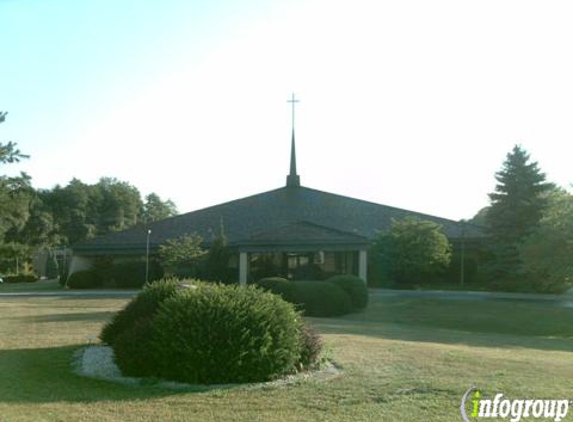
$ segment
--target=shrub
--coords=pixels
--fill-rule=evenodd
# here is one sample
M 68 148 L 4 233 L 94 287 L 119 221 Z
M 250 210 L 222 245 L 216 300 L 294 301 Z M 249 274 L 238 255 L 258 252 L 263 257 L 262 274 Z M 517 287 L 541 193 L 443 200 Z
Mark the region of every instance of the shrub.
M 116 362 L 125 375 L 142 377 L 152 375 L 154 365 L 151 350 L 151 326 L 153 318 L 162 302 L 173 295 L 181 288 L 179 282 L 172 280 L 161 280 L 145 286 L 143 291 L 138 294 L 125 308 L 115 315 L 111 322 L 105 325 L 100 335 L 100 340 L 113 347 Z
M 303 310 L 306 316 L 317 317 L 323 317 L 338 316 L 346 314 L 352 311 L 352 302 L 349 295 L 341 288 L 337 285 L 325 282 L 307 281 L 291 281 L 278 277 L 263 278 L 256 284 L 262 289 L 281 296 L 285 300 L 298 306 L 299 309 Z
M 69 275 L 67 282 L 67 286 L 72 289 L 85 289 L 98 288 L 102 287 L 103 283 L 101 278 L 97 272 L 93 270 L 80 270 L 82 271 L 77 271 Z
M 313 327 L 303 321 L 302 322 L 300 328 L 301 355 L 299 361 L 299 365 L 303 368 L 309 368 L 316 364 L 322 348 L 322 342 L 320 336 Z
M 256 284 L 257 286 L 266 291 L 270 291 L 272 293 L 280 295 L 283 299 L 292 302 L 293 297 L 294 283 L 284 278 L 278 277 L 268 277 L 259 280 Z
M 21 274 L 19 275 L 15 275 L 7 276 L 3 277 L 3 281 L 6 283 L 29 283 L 38 281 L 38 277 L 34 275 L 27 275 Z
M 292 282 L 293 286 L 292 295 L 288 300 L 296 304 L 304 311 L 305 316 L 318 317 L 327 317 L 344 315 L 352 311 L 352 303 L 348 294 L 341 288 L 336 285 L 325 282 L 303 281 Z
M 172 380 L 195 383 L 218 383 L 266 381 L 294 370 L 300 359 L 300 317 L 292 305 L 277 296 L 251 286 L 247 287 L 228 285 L 201 285 L 196 288 L 184 291 L 164 301 L 153 321 L 153 348 L 159 376 Z
M 140 288 L 145 284 L 146 268 L 146 261 L 126 261 L 112 264 L 108 272 L 108 276 L 110 279 L 108 282 L 115 287 L 122 288 Z M 149 261 L 149 268 L 148 281 L 151 282 L 161 279 L 164 275 L 161 267 L 156 261 Z
M 358 277 L 353 275 L 337 275 L 328 279 L 327 282 L 336 285 L 344 290 L 350 297 L 354 309 L 358 310 L 363 309 L 367 306 L 369 297 L 368 296 L 368 290 L 364 281 Z

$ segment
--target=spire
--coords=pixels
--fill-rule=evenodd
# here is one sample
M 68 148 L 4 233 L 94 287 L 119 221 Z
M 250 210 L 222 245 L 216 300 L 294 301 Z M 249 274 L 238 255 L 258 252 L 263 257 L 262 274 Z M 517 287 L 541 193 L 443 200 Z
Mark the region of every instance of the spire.
M 292 124 L 291 147 L 290 172 L 287 178 L 287 187 L 296 187 L 300 186 L 300 177 L 297 173 L 296 162 L 295 132 L 295 122 L 294 118 L 295 114 L 295 103 L 300 101 L 294 98 L 296 97 L 293 92 L 291 99 L 286 101 L 292 103 Z

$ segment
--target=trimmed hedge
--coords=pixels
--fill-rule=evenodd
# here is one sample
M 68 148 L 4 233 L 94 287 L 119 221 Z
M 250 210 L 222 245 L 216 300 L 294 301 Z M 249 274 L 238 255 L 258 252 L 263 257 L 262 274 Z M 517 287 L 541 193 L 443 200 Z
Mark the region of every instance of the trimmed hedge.
M 351 298 L 342 288 L 328 282 L 316 281 L 290 281 L 276 277 L 259 280 L 258 286 L 265 290 L 281 296 L 285 300 L 294 304 L 303 311 L 306 316 L 317 317 L 323 317 L 340 316 L 349 313 L 353 310 Z
M 345 274 L 343 275 L 336 275 L 326 280 L 326 281 L 343 289 L 350 297 L 354 310 L 360 310 L 366 308 L 369 299 L 367 287 L 363 280 L 356 276 Z
M 341 288 L 335 285 L 326 282 L 304 281 L 293 281 L 292 302 L 300 306 L 306 316 L 317 317 L 323 317 L 340 316 L 352 312 L 352 303 L 348 294 Z
M 21 275 L 11 275 L 2 277 L 3 282 L 8 283 L 27 283 L 36 282 L 38 281 L 38 277 L 34 275 L 25 275 L 19 274 Z
M 268 277 L 259 280 L 256 285 L 264 290 L 280 295 L 283 299 L 289 302 L 294 303 L 293 298 L 294 300 L 294 283 L 284 278 L 278 277 Z
M 228 285 L 201 285 L 182 292 L 164 301 L 153 321 L 152 342 L 159 377 L 185 382 L 206 384 L 217 383 L 256 382 L 269 380 L 294 371 L 301 355 L 300 332 L 300 317 L 293 306 L 276 295 L 264 292 L 251 286 L 247 287 Z
M 103 281 L 98 272 L 91 270 L 82 270 L 75 272 L 69 276 L 67 282 L 67 286 L 72 289 L 86 289 L 99 288 L 103 286 Z

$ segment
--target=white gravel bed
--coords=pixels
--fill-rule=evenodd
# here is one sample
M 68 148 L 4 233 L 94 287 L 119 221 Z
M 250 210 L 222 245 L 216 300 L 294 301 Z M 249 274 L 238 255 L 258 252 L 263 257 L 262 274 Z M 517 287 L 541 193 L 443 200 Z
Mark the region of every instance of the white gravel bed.
M 126 377 L 122 376 L 121 371 L 114 362 L 113 351 L 109 346 L 93 345 L 88 347 L 78 350 L 74 356 L 73 366 L 76 373 L 82 376 L 125 384 L 137 386 L 142 384 L 177 390 L 201 387 L 204 388 L 216 388 L 226 386 L 222 385 L 201 386 L 161 380 L 156 381 L 140 378 Z M 340 375 L 343 371 L 329 361 L 323 364 L 319 370 L 295 374 L 273 381 L 261 383 L 243 384 L 235 384 L 238 385 L 245 385 L 251 388 L 260 388 L 293 384 L 303 380 L 313 379 L 322 381 L 331 379 Z

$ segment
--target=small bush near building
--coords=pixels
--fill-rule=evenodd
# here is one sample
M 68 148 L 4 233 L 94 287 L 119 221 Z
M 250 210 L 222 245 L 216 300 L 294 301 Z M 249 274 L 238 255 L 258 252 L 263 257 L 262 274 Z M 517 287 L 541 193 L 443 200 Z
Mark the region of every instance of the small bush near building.
M 334 284 L 322 281 L 291 281 L 278 277 L 263 278 L 256 284 L 263 289 L 281 296 L 285 300 L 294 304 L 307 316 L 316 317 L 323 317 L 340 316 L 352 312 L 353 308 L 351 299 L 344 289 Z
M 11 275 L 2 277 L 3 281 L 6 283 L 29 283 L 38 281 L 38 277 L 34 275 L 27 275 L 22 274 L 18 275 Z
M 116 362 L 124 375 L 140 377 L 152 376 L 155 363 L 153 359 L 151 329 L 153 318 L 163 301 L 173 296 L 182 288 L 177 280 L 162 280 L 145 286 L 144 290 L 140 293 L 104 327 L 100 335 L 100 339 L 113 348 Z
M 342 275 L 337 275 L 327 279 L 327 282 L 336 285 L 344 290 L 350 297 L 354 310 L 360 310 L 366 308 L 368 301 L 368 290 L 364 281 L 356 276 L 346 274 Z
M 256 285 L 264 290 L 280 295 L 283 299 L 289 302 L 293 302 L 293 297 L 294 283 L 284 278 L 278 277 L 268 277 L 259 280 Z
M 94 270 L 82 270 L 75 272 L 69 276 L 67 282 L 67 286 L 72 289 L 86 289 L 99 288 L 103 286 L 103 281 L 99 274 Z
M 333 284 L 325 282 L 305 281 L 295 281 L 293 284 L 292 298 L 288 299 L 300 307 L 300 309 L 304 311 L 304 315 L 312 317 L 328 317 L 345 315 L 353 311 L 352 303 L 349 295 L 341 288 Z

